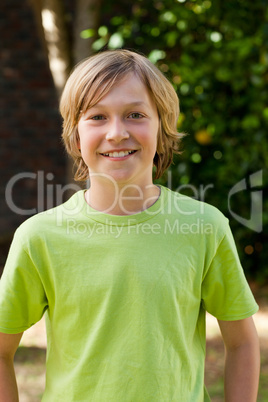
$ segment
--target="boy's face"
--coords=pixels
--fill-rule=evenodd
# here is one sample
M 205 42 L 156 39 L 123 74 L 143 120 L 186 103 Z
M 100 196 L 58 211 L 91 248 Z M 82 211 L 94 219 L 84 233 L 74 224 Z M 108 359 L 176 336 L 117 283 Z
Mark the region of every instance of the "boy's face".
M 159 125 L 159 118 L 156 107 L 146 87 L 135 74 L 129 74 L 94 106 L 86 111 L 81 117 L 78 124 L 79 142 L 78 146 L 81 150 L 81 155 L 89 170 L 91 185 L 93 180 L 114 180 L 120 185 L 134 184 L 142 188 L 152 184 L 152 173 L 153 161 L 157 145 L 157 136 Z

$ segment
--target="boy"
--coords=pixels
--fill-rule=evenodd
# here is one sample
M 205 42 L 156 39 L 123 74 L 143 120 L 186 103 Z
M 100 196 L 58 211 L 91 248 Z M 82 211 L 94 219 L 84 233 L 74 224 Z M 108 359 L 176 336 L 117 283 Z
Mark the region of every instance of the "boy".
M 67 150 L 77 165 L 76 180 L 90 179 L 90 188 L 78 192 L 62 205 L 28 219 L 16 232 L 1 282 L 0 351 L 0 402 L 18 401 L 12 360 L 23 331 L 39 320 L 45 312 L 48 339 L 46 385 L 42 401 L 146 402 L 167 401 L 197 402 L 210 400 L 204 385 L 205 333 L 205 310 L 217 317 L 226 347 L 225 398 L 228 402 L 256 402 L 259 367 L 259 353 L 257 336 L 251 316 L 258 309 L 244 277 L 226 218 L 215 208 L 153 184 L 152 169 L 155 164 L 157 178 L 169 166 L 180 138 L 176 130 L 179 109 L 177 96 L 172 86 L 153 64 L 141 55 L 125 50 L 103 52 L 80 63 L 69 78 L 62 96 L 60 107 L 64 122 L 63 137 Z

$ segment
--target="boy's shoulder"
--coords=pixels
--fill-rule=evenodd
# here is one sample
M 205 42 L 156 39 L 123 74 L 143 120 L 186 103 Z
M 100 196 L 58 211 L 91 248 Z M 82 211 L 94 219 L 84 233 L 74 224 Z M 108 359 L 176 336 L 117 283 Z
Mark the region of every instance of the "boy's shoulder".
M 203 219 L 206 221 L 211 221 L 211 223 L 228 223 L 228 218 L 216 207 L 204 201 L 182 194 L 182 193 L 165 188 L 165 190 L 167 197 L 168 207 L 172 209 L 175 213 L 177 212 L 180 216 L 185 217 L 196 219 L 197 218 Z
M 84 200 L 84 192 L 85 191 L 81 190 L 72 195 L 68 200 L 61 204 L 55 207 L 38 213 L 30 217 L 23 222 L 17 229 L 14 235 L 24 238 L 39 236 L 43 233 L 48 233 L 54 230 L 58 227 L 62 227 L 68 216 L 79 216 L 83 208 Z
M 220 242 L 229 231 L 229 221 L 219 209 L 212 205 L 200 200 L 189 197 L 178 192 L 167 189 L 165 190 L 167 201 L 165 207 L 165 218 L 169 220 L 169 224 L 174 230 L 176 227 L 179 233 L 187 234 L 194 234 L 196 241 L 200 241 L 200 235 L 204 240 L 204 233 L 206 238 L 215 241 Z

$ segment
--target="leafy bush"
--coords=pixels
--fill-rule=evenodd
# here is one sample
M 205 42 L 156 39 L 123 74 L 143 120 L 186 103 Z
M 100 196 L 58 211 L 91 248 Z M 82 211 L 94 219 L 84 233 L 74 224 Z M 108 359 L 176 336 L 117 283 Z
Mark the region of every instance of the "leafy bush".
M 227 2 L 219 0 L 161 0 L 141 0 L 130 3 L 125 0 L 120 0 L 115 3 L 111 0 L 105 0 L 101 23 L 93 46 L 96 51 L 106 48 L 126 48 L 135 49 L 147 55 L 166 74 L 173 84 L 180 98 L 181 114 L 178 124 L 179 130 L 188 133 L 183 145 L 184 151 L 182 155 L 175 158 L 173 165 L 161 182 L 169 185 L 174 189 L 191 184 L 197 188 L 210 185 L 205 194 L 205 201 L 216 206 L 229 218 L 243 266 L 249 277 L 262 281 L 268 279 L 267 250 L 264 245 L 267 238 L 267 229 L 255 231 L 243 225 L 233 217 L 228 206 L 228 195 L 233 186 L 245 178 L 248 183 L 252 175 L 260 170 L 263 176 L 252 189 L 244 190 L 232 197 L 231 208 L 234 213 L 249 220 L 252 191 L 262 191 L 267 183 L 268 149 L 267 133 L 268 121 L 267 89 L 268 73 L 268 11 L 264 0 L 231 0 Z M 267 199 L 263 206 L 263 224 L 268 222 Z

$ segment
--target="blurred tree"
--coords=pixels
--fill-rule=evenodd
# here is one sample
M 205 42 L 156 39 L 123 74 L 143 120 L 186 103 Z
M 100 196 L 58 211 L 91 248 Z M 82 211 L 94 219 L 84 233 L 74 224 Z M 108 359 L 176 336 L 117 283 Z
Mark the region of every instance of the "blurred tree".
M 96 33 L 99 23 L 99 13 L 101 5 L 101 0 L 76 0 L 74 8 L 74 17 L 71 25 L 72 32 L 69 31 L 69 25 L 67 22 L 67 15 L 65 7 L 65 2 L 62 0 L 31 0 L 40 36 L 47 52 L 50 69 L 59 98 L 60 97 L 66 81 L 74 64 L 76 64 L 81 60 L 91 55 L 93 51 L 92 46 L 94 39 L 94 35 L 87 37 L 81 35 L 81 31 L 85 29 Z M 73 182 L 73 164 L 70 157 L 67 169 L 67 183 Z
M 34 10 L 37 24 L 41 37 L 47 51 L 50 68 L 59 97 L 70 72 L 73 66 L 86 57 L 90 56 L 95 51 L 91 48 L 94 40 L 94 34 L 87 36 L 81 34 L 81 31 L 86 30 L 90 32 L 96 32 L 99 25 L 99 15 L 102 0 L 77 0 L 74 4 L 74 14 L 72 18 L 71 31 L 69 29 L 68 18 L 64 0 L 31 0 L 32 5 Z

